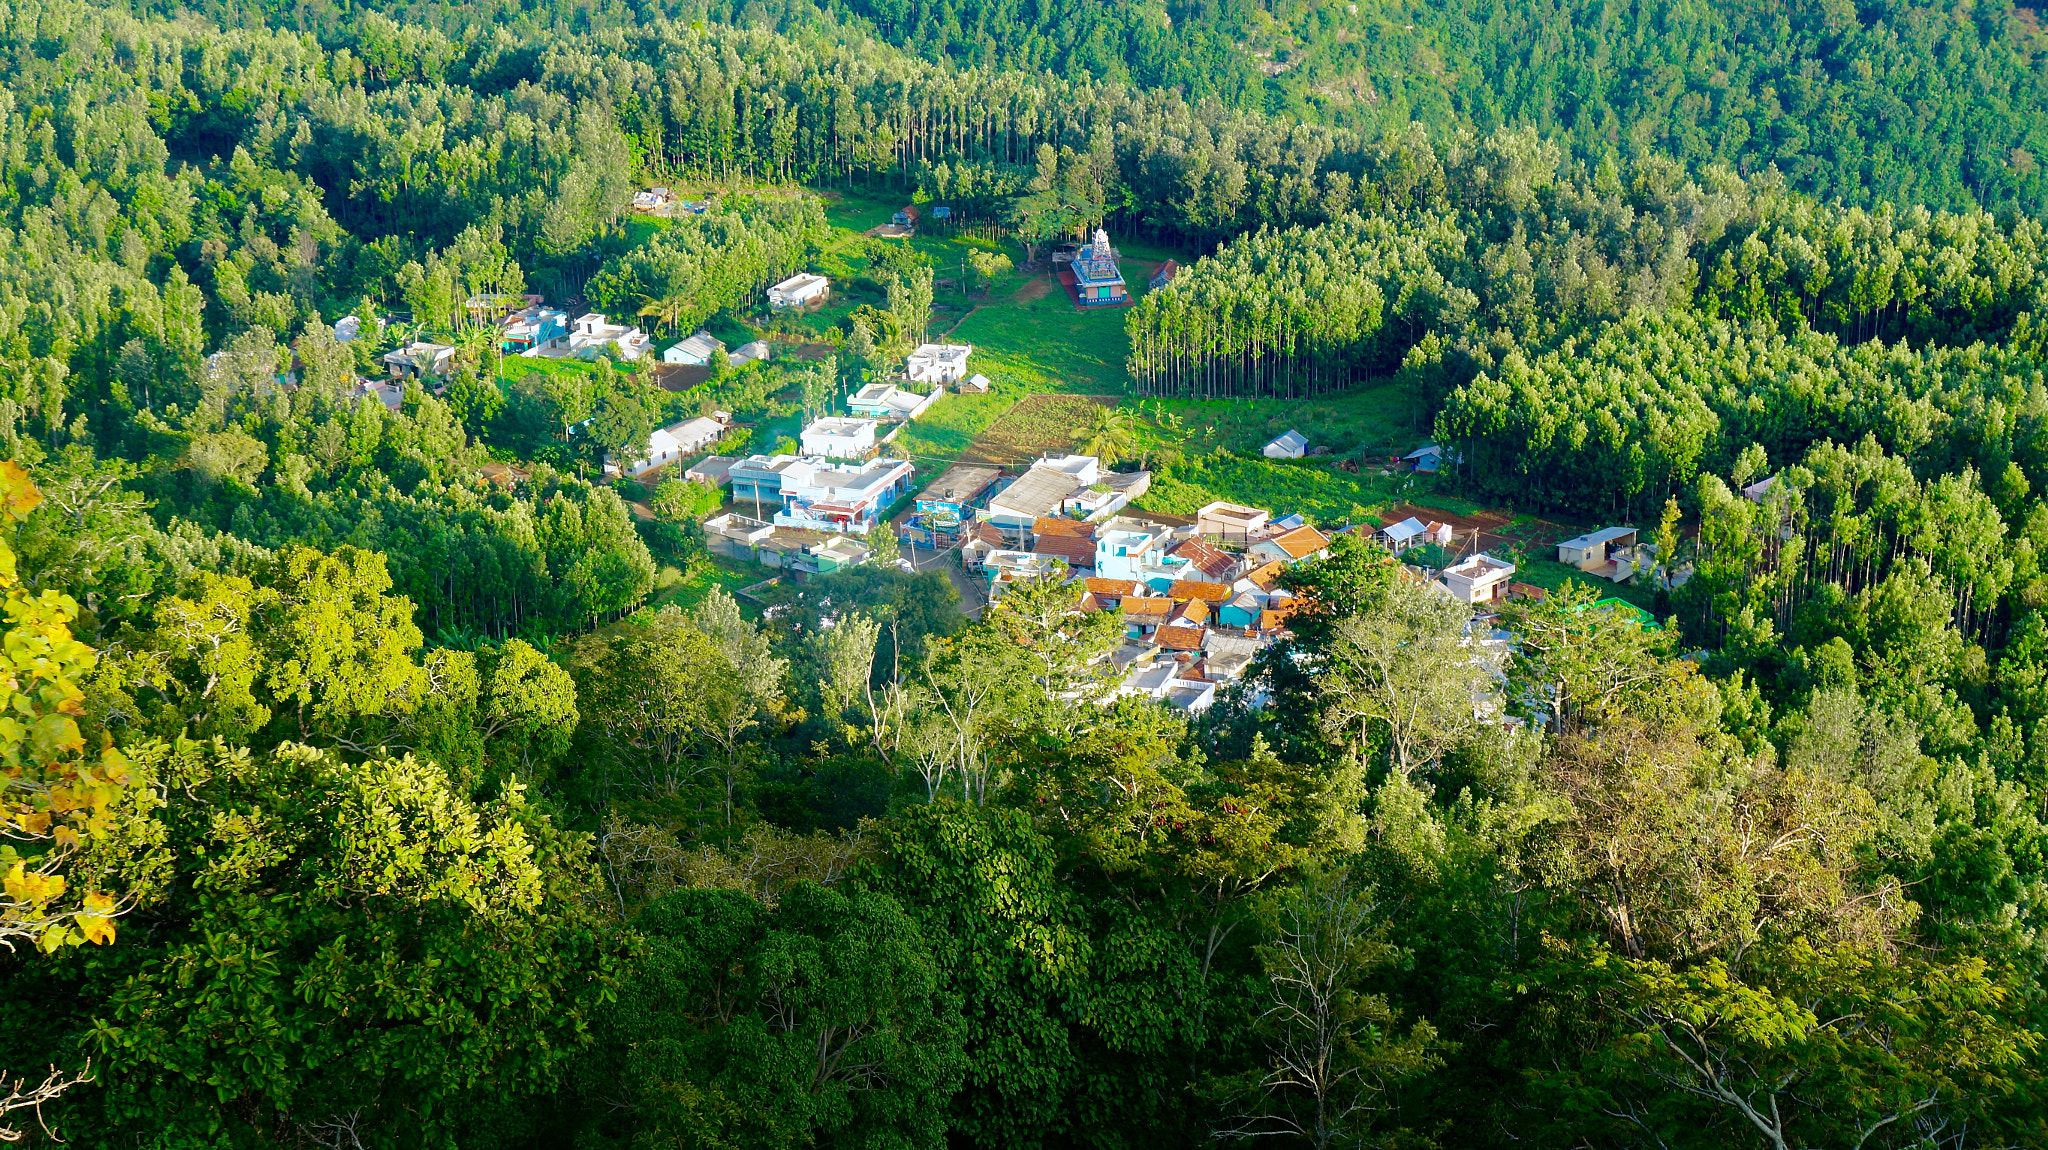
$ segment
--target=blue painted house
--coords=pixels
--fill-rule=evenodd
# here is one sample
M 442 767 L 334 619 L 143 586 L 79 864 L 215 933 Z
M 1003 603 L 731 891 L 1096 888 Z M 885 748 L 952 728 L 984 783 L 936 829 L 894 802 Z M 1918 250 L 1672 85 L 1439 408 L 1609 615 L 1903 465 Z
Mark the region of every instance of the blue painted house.
M 1217 622 L 1224 626 L 1248 628 L 1256 625 L 1265 606 L 1263 599 L 1254 592 L 1245 591 L 1220 606 L 1217 613 Z

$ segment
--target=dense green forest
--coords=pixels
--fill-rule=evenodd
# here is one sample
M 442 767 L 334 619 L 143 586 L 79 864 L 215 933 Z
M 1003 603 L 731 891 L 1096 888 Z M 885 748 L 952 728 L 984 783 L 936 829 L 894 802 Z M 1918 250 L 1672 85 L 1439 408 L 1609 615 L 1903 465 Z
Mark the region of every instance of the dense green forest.
M 2042 58 L 2048 47 L 2033 7 L 1948 0 L 1685 3 L 1509 3 L 1504 0 L 1458 0 L 1454 3 L 1214 2 L 1017 3 L 1013 0 L 814 0 L 462 5 L 396 0 L 378 9 L 474 44 L 499 27 L 538 31 L 636 30 L 655 23 L 707 21 L 855 44 L 872 35 L 927 59 L 970 68 L 1177 91 L 1190 100 L 1383 134 L 1421 124 L 1438 140 L 1468 129 L 1533 128 L 1564 145 L 1583 163 L 1667 154 L 1693 166 L 1719 161 L 1750 175 L 1774 167 L 1799 191 L 1852 204 L 2043 211 L 2048 205 L 2048 127 Z M 362 35 L 355 7 L 318 0 L 288 5 L 215 0 L 203 10 L 226 22 L 265 20 L 313 32 L 332 46 Z M 442 48 L 437 61 L 455 65 L 462 52 Z
M 2048 691 L 2048 349 L 2031 16 L 1968 6 L 1096 7 L 216 5 L 197 11 L 53 1 L 0 6 L 0 562 L 10 707 L 0 726 L 0 1125 L 30 1145 L 190 1147 L 1153 1147 L 1251 1141 L 1320 1147 L 2024 1147 L 2048 1143 Z M 783 417 L 865 377 L 935 274 L 908 254 L 873 256 L 867 306 L 816 363 L 715 364 L 686 391 L 662 388 L 645 362 L 513 363 L 469 301 L 532 289 L 670 332 L 746 320 L 758 287 L 814 259 L 828 229 L 820 193 L 941 199 L 1021 262 L 1090 225 L 1201 257 L 1129 312 L 1131 398 L 1341 399 L 1392 383 L 1443 443 L 1450 489 L 1518 512 L 1641 525 L 1679 585 L 1655 590 L 1655 627 L 1576 582 L 1480 623 L 1357 532 L 1282 577 L 1300 605 L 1245 679 L 1198 716 L 1115 692 L 1122 620 L 1054 579 L 1023 583 L 971 619 L 944 574 L 874 564 L 812 580 L 764 613 L 715 588 L 683 603 L 660 580 L 706 564 L 695 488 L 604 483 L 600 465 L 665 421 L 717 409 Z M 452 347 L 446 389 L 361 387 L 414 338 Z M 717 188 L 716 208 L 656 225 L 626 211 L 633 191 L 662 182 Z

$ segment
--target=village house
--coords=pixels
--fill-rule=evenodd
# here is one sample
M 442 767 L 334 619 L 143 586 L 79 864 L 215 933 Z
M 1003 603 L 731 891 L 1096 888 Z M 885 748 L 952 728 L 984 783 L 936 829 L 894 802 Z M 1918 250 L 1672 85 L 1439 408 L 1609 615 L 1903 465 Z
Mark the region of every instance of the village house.
M 652 344 L 651 338 L 637 327 L 610 323 L 603 313 L 588 313 L 575 319 L 568 337 L 568 349 L 576 358 L 593 359 L 612 348 L 625 360 L 634 361 L 647 352 Z
M 1136 581 L 1098 577 L 1085 578 L 1084 585 L 1086 591 L 1101 609 L 1117 609 L 1125 600 L 1143 597 L 1143 589 Z
M 346 394 L 350 400 L 376 399 L 390 412 L 395 413 L 400 409 L 407 384 L 399 380 L 376 380 L 364 378 L 358 380 L 357 385 Z
M 898 227 L 909 228 L 914 228 L 918 221 L 920 213 L 918 207 L 914 204 L 905 206 L 894 213 L 891 222 Z
M 423 341 L 415 341 L 385 354 L 380 358 L 387 368 L 391 379 L 397 380 L 428 377 L 445 377 L 453 367 L 454 347 Z
M 1637 569 L 1635 553 L 1639 531 L 1633 527 L 1610 527 L 1587 533 L 1557 544 L 1557 558 L 1560 563 L 1618 582 L 1631 576 Z
M 1038 460 L 1020 477 L 989 499 L 982 518 L 1019 546 L 1026 544 L 1028 534 L 1038 519 L 1058 515 L 1071 495 L 1098 482 L 1102 474 L 1098 459 L 1090 456 L 1071 455 Z
M 1078 304 L 1083 308 L 1119 306 L 1129 302 L 1128 290 L 1105 230 L 1098 228 L 1091 243 L 1080 249 L 1069 265 Z
M 828 417 L 810 423 L 800 433 L 801 447 L 803 455 L 839 459 L 863 459 L 873 455 L 876 449 L 876 420 Z
M 764 520 L 771 510 L 782 505 L 783 473 L 803 462 L 799 457 L 785 454 L 770 456 L 756 454 L 745 457 L 732 465 L 728 472 L 732 488 L 732 500 L 737 504 L 751 504 L 756 512 L 754 518 Z
M 1171 583 L 1174 572 L 1186 565 L 1181 562 L 1169 562 L 1167 551 L 1173 540 L 1170 529 L 1130 519 L 1116 518 L 1103 523 L 1096 536 L 1095 573 L 1100 577 L 1130 580 L 1144 585 L 1157 578 L 1162 586 Z
M 723 488 L 729 480 L 731 468 L 737 461 L 735 457 L 713 455 L 705 458 L 688 469 L 684 476 L 686 480 L 714 488 Z
M 959 555 L 963 569 L 969 572 L 978 572 L 983 570 L 986 558 L 995 551 L 1011 549 L 1002 534 L 989 524 L 981 522 L 972 522 L 963 527 Z
M 1030 549 L 1036 555 L 1062 560 L 1071 572 L 1083 575 L 1092 573 L 1095 561 L 1095 524 L 1049 516 L 1035 521 Z
M 663 351 L 661 358 L 664 363 L 700 366 L 707 366 L 711 364 L 715 355 L 725 349 L 725 345 L 707 332 L 701 329 L 688 337 L 678 341 Z
M 923 344 L 912 351 L 906 359 L 906 376 L 909 381 L 943 385 L 956 383 L 967 376 L 966 368 L 973 349 L 971 345 Z
M 1469 604 L 1493 603 L 1503 597 L 1516 570 L 1516 566 L 1482 552 L 1473 555 L 1444 569 L 1437 577 L 1458 601 Z
M 1413 471 L 1418 474 L 1434 474 L 1439 470 L 1441 463 L 1442 449 L 1434 444 L 1426 444 L 1402 457 L 1402 462 L 1410 464 Z
M 1148 282 L 1148 289 L 1157 290 L 1163 288 L 1173 281 L 1179 271 L 1179 264 L 1173 259 L 1169 258 L 1162 263 Z
M 1064 578 L 1065 565 L 1057 558 L 1041 556 L 1031 552 L 1007 549 L 990 551 L 982 560 L 981 569 L 989 580 L 989 601 L 998 600 L 1014 583 L 1049 578 Z
M 867 544 L 843 535 L 809 548 L 809 554 L 821 574 L 856 566 L 869 562 L 873 552 Z
M 1199 603 L 1203 605 L 1201 616 L 1204 621 L 1211 617 L 1216 609 L 1232 598 L 1232 590 L 1227 584 L 1195 579 L 1182 579 L 1171 583 L 1165 590 L 1165 594 L 1178 602 L 1190 604 Z
M 728 354 L 728 363 L 734 367 L 739 367 L 751 362 L 766 361 L 772 357 L 773 346 L 764 340 L 753 340 L 742 345 Z
M 889 421 L 906 422 L 914 420 L 944 395 L 944 387 L 935 387 L 930 394 L 921 395 L 881 381 L 865 385 L 847 399 L 848 410 L 855 416 Z
M 1307 453 L 1309 446 L 1307 438 L 1298 431 L 1291 429 L 1263 445 L 1262 453 L 1266 458 L 1279 459 L 1300 459 Z
M 914 545 L 935 548 L 949 547 L 960 540 L 980 503 L 994 487 L 1000 475 L 997 468 L 967 464 L 954 464 L 916 496 L 911 515 L 900 532 L 901 537 Z
M 907 492 L 913 472 L 911 464 L 904 460 L 876 459 L 852 466 L 833 466 L 820 459 L 799 460 L 780 471 L 781 508 L 771 520 L 777 525 L 817 531 L 864 533 L 878 525 L 882 512 Z
M 830 281 L 827 277 L 812 273 L 799 273 L 767 289 L 767 296 L 770 307 L 776 310 L 810 306 L 824 303 L 830 296 Z
M 650 435 L 645 454 L 625 468 L 625 473 L 638 476 L 700 451 L 714 443 L 724 434 L 725 426 L 712 418 L 698 417 L 657 429 Z M 618 460 L 610 460 L 605 467 L 606 473 L 616 475 L 621 473 Z
M 957 391 L 961 394 L 988 394 L 991 390 L 991 382 L 987 376 L 978 373 L 969 377 L 957 385 Z
M 1218 625 L 1242 628 L 1255 627 L 1266 602 L 1263 597 L 1252 591 L 1244 591 L 1235 594 L 1234 598 L 1218 607 L 1217 619 Z
M 1120 602 L 1128 635 L 1134 637 L 1150 636 L 1161 626 L 1166 624 L 1174 609 L 1173 601 L 1163 596 L 1126 597 Z
M 1203 506 L 1196 511 L 1196 532 L 1200 537 L 1242 544 L 1248 542 L 1267 525 L 1271 513 L 1262 509 L 1220 501 L 1216 501 Z
M 851 536 L 784 528 L 730 512 L 707 520 L 704 524 L 706 546 L 714 555 L 789 571 L 799 576 L 828 573 L 865 563 L 872 559 L 872 549 L 865 543 Z
M 1151 475 L 1149 471 L 1121 473 L 1104 471 L 1095 482 L 1076 489 L 1061 505 L 1064 513 L 1092 520 L 1100 520 L 1115 514 L 1150 489 Z
M 1248 554 L 1257 562 L 1276 561 L 1291 565 L 1306 560 L 1328 557 L 1329 538 L 1312 526 L 1302 525 L 1256 541 L 1248 550 Z
M 564 338 L 568 332 L 568 318 L 565 311 L 535 304 L 514 312 L 504 318 L 499 331 L 500 350 L 507 352 L 523 353 L 552 344 Z
M 1206 581 L 1221 584 L 1229 584 L 1240 566 L 1240 558 L 1224 552 L 1195 537 L 1181 542 L 1169 552 L 1171 557 L 1182 561 L 1187 565 L 1181 577 L 1185 579 Z
M 656 187 L 649 190 L 637 192 L 633 195 L 632 206 L 636 211 L 653 212 L 672 206 L 676 201 L 676 197 L 668 187 Z

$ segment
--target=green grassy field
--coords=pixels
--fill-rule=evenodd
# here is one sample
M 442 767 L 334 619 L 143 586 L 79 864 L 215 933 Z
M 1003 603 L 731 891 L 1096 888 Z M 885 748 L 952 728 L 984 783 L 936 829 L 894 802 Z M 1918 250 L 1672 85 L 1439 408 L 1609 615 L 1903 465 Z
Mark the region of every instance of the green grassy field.
M 672 604 L 684 610 L 692 609 L 709 597 L 714 588 L 721 588 L 731 594 L 773 576 L 775 572 L 763 567 L 739 564 L 717 556 L 699 556 L 682 569 L 664 565 L 657 574 L 655 591 L 640 610 L 654 612 Z M 747 598 L 740 598 L 743 609 L 751 609 L 755 606 Z
M 1183 515 L 1216 498 L 1249 503 L 1333 525 L 1374 520 L 1374 509 L 1402 500 L 1459 509 L 1465 502 L 1436 495 L 1432 478 L 1381 474 L 1374 465 L 1405 453 L 1429 438 L 1408 398 L 1389 385 L 1316 400 L 1123 400 L 1135 413 L 1143 459 L 1179 452 L 1183 459 L 1160 474 L 1138 509 Z M 893 447 L 916 464 L 920 483 L 937 476 L 1027 396 L 1041 394 L 1128 396 L 1126 309 L 1081 312 L 1050 273 L 1011 271 L 983 292 L 966 291 L 967 256 L 976 249 L 1002 251 L 1021 264 L 1022 248 L 983 237 L 923 235 L 902 241 L 928 257 L 936 274 L 932 339 L 975 346 L 969 369 L 991 378 L 991 395 L 949 394 L 896 436 Z M 871 242 L 863 233 L 889 222 L 904 197 L 831 189 L 821 193 L 831 231 L 809 267 L 833 279 L 833 298 L 818 311 L 778 317 L 763 328 L 750 316 L 722 314 L 708 326 L 731 347 L 775 329 L 783 341 L 835 344 L 847 316 L 860 304 L 885 305 L 883 294 L 868 279 Z M 1257 455 L 1265 442 L 1292 428 L 1333 452 L 1331 461 L 1268 461 Z M 1159 260 L 1191 254 L 1120 239 L 1127 282 L 1138 297 Z M 568 361 L 508 360 L 502 376 L 507 385 L 529 371 L 586 371 L 588 365 Z M 771 451 L 777 438 L 797 434 L 794 416 L 770 420 L 758 430 L 750 450 Z M 643 243 L 668 222 L 638 216 L 625 223 L 632 240 Z M 1370 461 L 1357 475 L 1334 466 L 1334 458 Z M 712 189 L 682 189 L 694 199 Z M 997 438 L 1019 429 L 1006 423 Z
M 1427 429 L 1398 388 L 1386 385 L 1334 397 L 1309 400 L 1138 400 L 1131 403 L 1155 429 L 1152 436 L 1163 445 L 1178 445 L 1189 450 L 1227 449 L 1238 454 L 1257 454 L 1266 443 L 1289 430 L 1299 430 L 1315 446 L 1328 446 L 1336 456 L 1355 456 L 1363 452 L 1380 459 L 1402 456 L 1428 440 Z

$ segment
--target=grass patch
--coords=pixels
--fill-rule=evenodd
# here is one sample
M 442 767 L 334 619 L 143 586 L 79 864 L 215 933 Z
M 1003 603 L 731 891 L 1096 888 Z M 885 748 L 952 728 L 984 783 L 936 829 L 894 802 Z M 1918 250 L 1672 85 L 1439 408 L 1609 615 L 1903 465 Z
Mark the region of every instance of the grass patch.
M 1086 397 L 1056 394 L 1036 394 L 1020 400 L 976 438 L 962 457 L 969 461 L 993 464 L 1011 469 L 1026 466 L 1031 459 L 1051 452 L 1071 450 L 1083 437 L 1099 405 Z
M 700 556 L 691 560 L 685 569 L 664 565 L 657 574 L 655 589 L 641 610 L 653 612 L 672 604 L 686 611 L 694 608 L 709 598 L 714 588 L 721 588 L 731 594 L 773 576 L 776 572 L 764 567 L 741 564 L 716 556 Z M 740 598 L 743 609 L 754 607 L 748 600 Z
M 1016 389 L 1003 389 L 984 395 L 949 394 L 935 403 L 919 419 L 902 430 L 892 445 L 897 451 L 921 465 L 929 464 L 941 467 L 954 461 L 982 434 L 1010 410 L 1021 397 Z
M 1426 426 L 1421 430 L 1407 398 L 1393 385 L 1387 384 L 1314 400 L 1134 400 L 1130 402 L 1155 429 L 1154 434 L 1166 444 L 1204 451 L 1220 449 L 1256 456 L 1266 443 L 1290 429 L 1307 436 L 1312 446 L 1329 446 L 1337 456 L 1357 456 L 1362 452 L 1379 457 L 1403 455 L 1428 439 Z
M 1268 509 L 1277 517 L 1298 513 L 1320 525 L 1335 527 L 1366 520 L 1374 507 L 1409 497 L 1403 486 L 1414 481 L 1408 476 L 1353 475 L 1323 463 L 1285 462 L 1222 454 L 1171 466 L 1155 474 L 1151 489 L 1134 504 L 1140 509 L 1178 515 L 1191 515 L 1204 504 L 1221 499 Z
M 577 360 L 509 355 L 504 357 L 498 368 L 498 377 L 502 386 L 508 388 L 530 374 L 540 374 L 546 376 L 588 374 L 594 369 L 591 363 Z
M 1574 567 L 1557 561 L 1552 548 L 1548 557 L 1525 553 L 1518 564 L 1514 580 L 1555 592 L 1567 581 L 1576 581 L 1594 589 L 1600 598 L 1618 597 L 1647 609 L 1655 608 L 1655 591 L 1651 587 L 1632 584 L 1613 584 L 1604 579 L 1592 577 Z

